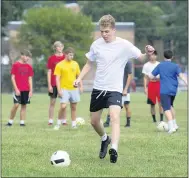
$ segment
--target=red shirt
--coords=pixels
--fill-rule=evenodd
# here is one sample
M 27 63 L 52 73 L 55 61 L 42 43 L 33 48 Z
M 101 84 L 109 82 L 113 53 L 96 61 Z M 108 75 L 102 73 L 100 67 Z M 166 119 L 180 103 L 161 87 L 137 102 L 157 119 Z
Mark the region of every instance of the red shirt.
M 62 56 L 58 56 L 54 55 L 50 56 L 47 63 L 47 69 L 51 69 L 51 86 L 56 86 L 56 76 L 54 75 L 54 71 L 57 63 L 58 63 L 63 60 L 64 60 L 65 57 L 64 54 Z
M 20 91 L 29 91 L 30 87 L 29 89 L 29 77 L 32 77 L 34 74 L 33 69 L 31 65 L 26 63 L 21 63 L 19 61 L 15 62 L 12 66 L 11 73 L 13 75 L 15 75 L 15 80 L 17 87 Z

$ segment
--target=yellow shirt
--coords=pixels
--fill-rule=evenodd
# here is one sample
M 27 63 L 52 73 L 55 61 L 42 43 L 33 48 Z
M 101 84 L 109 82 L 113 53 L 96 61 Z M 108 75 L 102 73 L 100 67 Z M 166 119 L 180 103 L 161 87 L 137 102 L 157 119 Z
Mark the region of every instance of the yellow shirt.
M 71 61 L 64 60 L 60 62 L 56 65 L 54 73 L 55 74 L 53 75 L 60 76 L 60 85 L 61 89 L 73 90 L 77 89 L 73 86 L 73 84 L 77 77 L 80 73 L 80 69 L 78 63 L 75 61 L 71 60 Z

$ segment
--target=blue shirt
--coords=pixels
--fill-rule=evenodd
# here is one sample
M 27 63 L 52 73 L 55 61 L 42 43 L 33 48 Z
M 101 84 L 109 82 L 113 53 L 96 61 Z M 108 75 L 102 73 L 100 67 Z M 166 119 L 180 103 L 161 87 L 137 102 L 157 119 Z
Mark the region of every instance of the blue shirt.
M 152 75 L 154 76 L 158 76 L 156 75 L 160 74 L 160 94 L 165 94 L 175 96 L 177 92 L 178 82 L 177 76 L 181 73 L 181 71 L 180 67 L 176 64 L 171 62 L 172 61 L 163 61 L 152 71 Z

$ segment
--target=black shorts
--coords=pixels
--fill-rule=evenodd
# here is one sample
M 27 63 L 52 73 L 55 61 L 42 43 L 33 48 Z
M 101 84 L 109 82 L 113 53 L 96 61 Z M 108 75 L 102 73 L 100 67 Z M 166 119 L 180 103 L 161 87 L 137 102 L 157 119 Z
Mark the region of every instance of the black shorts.
M 175 96 L 163 94 L 160 95 L 161 103 L 162 107 L 164 111 L 172 109 L 170 108 L 173 107 L 174 99 L 175 101 Z
M 49 91 L 48 95 L 52 98 L 57 98 L 58 94 L 57 87 L 55 86 L 53 86 L 53 93 L 50 93 Z
M 22 105 L 30 104 L 29 91 L 21 91 L 20 94 L 20 96 L 17 96 L 14 92 L 13 95 L 13 100 L 15 104 L 18 103 Z
M 95 112 L 100 110 L 104 108 L 109 108 L 109 106 L 113 105 L 117 105 L 121 107 L 122 109 L 122 93 L 115 91 L 109 91 L 93 89 L 92 93 L 91 94 L 90 111 L 91 112 Z

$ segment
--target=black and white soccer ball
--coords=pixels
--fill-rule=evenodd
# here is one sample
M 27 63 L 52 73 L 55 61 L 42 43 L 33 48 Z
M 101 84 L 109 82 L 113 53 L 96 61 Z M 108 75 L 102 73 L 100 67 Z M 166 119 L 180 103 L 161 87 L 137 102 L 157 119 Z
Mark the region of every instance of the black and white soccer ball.
M 162 131 L 160 132 L 164 131 L 168 131 L 168 124 L 166 122 L 162 121 L 158 123 L 157 127 L 158 131 Z
M 54 152 L 52 155 L 50 160 L 52 165 L 54 166 L 61 167 L 65 167 L 69 166 L 71 162 L 69 154 L 65 151 L 57 150 L 59 151 Z

